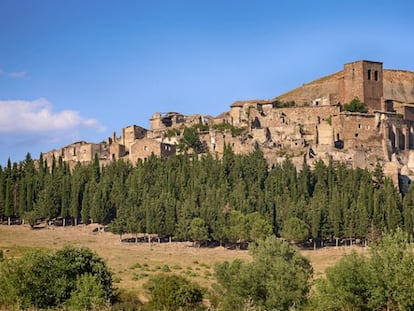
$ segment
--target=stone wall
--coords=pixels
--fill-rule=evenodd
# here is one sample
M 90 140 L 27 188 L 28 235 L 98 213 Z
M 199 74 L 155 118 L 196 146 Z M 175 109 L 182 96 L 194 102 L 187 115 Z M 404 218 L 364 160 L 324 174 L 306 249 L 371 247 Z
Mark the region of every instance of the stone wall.
M 147 132 L 147 130 L 146 129 L 136 125 L 132 125 L 122 129 L 122 134 L 120 143 L 127 147 L 128 150 L 130 146 L 137 139 L 141 139 L 145 137 Z
M 154 139 L 147 138 L 143 138 L 135 141 L 131 146 L 128 160 L 133 164 L 137 163 L 137 160 L 140 159 L 144 161 L 149 158 L 153 154 L 159 157 L 167 157 L 175 154 L 176 150 L 174 145 L 166 144 Z
M 383 138 L 382 132 L 379 128 L 379 118 L 373 114 L 353 113 L 342 113 L 332 118 L 333 134 L 335 142 L 342 141 L 344 149 L 354 149 L 359 150 L 363 148 L 376 147 L 380 146 Z
M 333 146 L 334 142 L 333 135 L 333 127 L 327 122 L 321 122 L 317 127 L 317 134 L 318 140 L 317 138 L 317 143 L 321 145 L 326 145 Z

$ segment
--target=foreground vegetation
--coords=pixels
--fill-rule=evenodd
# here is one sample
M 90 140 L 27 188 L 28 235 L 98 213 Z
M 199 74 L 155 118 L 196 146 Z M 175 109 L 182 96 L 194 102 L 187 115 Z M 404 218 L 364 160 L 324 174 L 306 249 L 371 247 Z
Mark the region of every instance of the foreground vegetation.
M 20 258 L 4 259 L 0 266 L 0 306 L 19 309 L 36 308 L 66 307 L 72 309 L 86 309 L 99 308 L 110 304 L 113 297 L 112 280 L 111 274 L 104 261 L 88 249 L 81 248 L 66 247 L 54 253 L 43 250 L 34 250 Z
M 252 259 L 247 261 L 238 259 L 217 263 L 214 268 L 213 287 L 204 287 L 172 270 L 163 268 L 145 280 L 144 287 L 148 301 L 143 304 L 113 289 L 111 273 L 102 259 L 86 248 L 65 247 L 56 251 L 40 250 L 25 252 L 23 256 L 2 258 L 0 262 L 0 309 L 36 309 L 51 308 L 75 310 L 140 310 L 144 311 L 165 310 L 248 310 L 412 310 L 414 306 L 414 291 L 412 286 L 414 279 L 414 253 L 407 234 L 398 229 L 393 233 L 384 233 L 381 239 L 371 245 L 369 252 L 365 255 L 354 253 L 344 256 L 336 265 L 326 270 L 326 276 L 313 281 L 312 274 L 313 270 L 309 260 L 301 255 L 296 248 L 283 241 L 272 236 L 251 245 L 249 249 Z

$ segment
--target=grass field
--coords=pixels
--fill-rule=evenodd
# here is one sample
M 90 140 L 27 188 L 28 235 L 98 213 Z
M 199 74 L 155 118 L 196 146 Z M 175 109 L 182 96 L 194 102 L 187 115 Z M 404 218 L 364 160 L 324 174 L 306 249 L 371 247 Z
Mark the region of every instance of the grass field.
M 142 286 L 151 274 L 163 272 L 169 272 L 183 275 L 205 287 L 209 287 L 214 281 L 214 265 L 219 262 L 230 261 L 235 259 L 250 260 L 249 252 L 241 250 L 231 250 L 220 247 L 212 248 L 198 248 L 192 247 L 192 242 L 172 243 L 121 243 L 118 236 L 108 232 L 93 232 L 95 225 L 71 227 L 43 227 L 32 229 L 27 225 L 15 226 L 0 225 L 0 249 L 4 251 L 6 257 L 20 256 L 25 251 L 34 248 L 58 249 L 66 245 L 85 246 L 93 250 L 100 256 L 104 258 L 114 274 L 115 286 L 124 292 L 128 292 L 138 296 L 141 301 L 145 301 L 146 299 Z M 345 254 L 355 250 L 363 252 L 361 248 L 341 247 L 337 248 L 324 248 L 316 250 L 302 250 L 302 254 L 310 259 L 314 268 L 314 274 L 315 278 L 323 276 L 325 269 L 333 264 Z

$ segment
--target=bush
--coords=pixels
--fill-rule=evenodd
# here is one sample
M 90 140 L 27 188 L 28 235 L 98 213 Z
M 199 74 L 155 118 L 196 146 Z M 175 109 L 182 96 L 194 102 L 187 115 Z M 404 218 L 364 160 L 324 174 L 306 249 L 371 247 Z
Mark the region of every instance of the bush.
M 251 262 L 245 263 L 240 260 L 234 260 L 232 263 L 226 262 L 217 265 L 215 271 L 218 284 L 215 285 L 215 300 L 221 310 L 243 310 L 247 307 L 262 310 L 284 310 L 297 309 L 306 302 L 313 270 L 308 259 L 304 258 L 294 247 L 290 246 L 287 242 L 281 241 L 272 236 L 260 242 L 249 249 L 253 257 Z
M 223 133 L 228 132 L 230 132 L 233 138 L 234 137 L 239 136 L 242 132 L 246 130 L 246 128 L 244 127 L 235 127 L 232 125 L 228 123 L 221 123 L 219 124 L 214 124 L 212 128 L 217 130 Z
M 345 105 L 343 107 L 344 111 L 352 112 L 367 113 L 368 111 L 368 110 L 367 106 L 356 97 L 348 104 L 343 104 Z
M 286 108 L 295 107 L 296 105 L 295 101 L 291 101 L 285 102 L 277 100 L 274 102 L 273 103 L 273 108 Z
M 107 302 L 104 289 L 101 283 L 97 279 L 94 275 L 87 273 L 77 278 L 76 283 L 76 287 L 66 304 L 72 310 L 102 310 L 102 308 L 106 306 Z
M 163 310 L 167 311 L 184 310 L 200 310 L 202 307 L 201 303 L 203 298 L 203 294 L 201 288 L 196 284 L 187 280 L 186 278 L 176 275 L 171 275 L 159 274 L 151 277 L 149 281 L 144 286 L 147 290 L 150 296 L 150 301 L 146 309 L 149 310 Z
M 313 310 L 414 310 L 414 254 L 407 235 L 398 229 L 394 234 L 386 234 L 380 242 L 371 246 L 369 256 L 365 256 L 353 254 L 343 258 L 333 267 L 326 270 L 326 278 L 319 281 L 311 301 Z
M 25 309 L 30 308 L 46 308 L 62 306 L 71 299 L 72 295 L 77 295 L 77 301 L 81 301 L 82 294 L 86 287 L 90 285 L 92 277 L 96 286 L 92 293 L 100 293 L 95 302 L 103 300 L 108 301 L 112 298 L 113 293 L 112 284 L 112 276 L 104 261 L 87 248 L 80 248 L 66 247 L 54 253 L 43 250 L 37 250 L 29 253 L 18 259 L 10 259 L 6 260 L 0 264 L 0 306 Z
M 309 237 L 310 233 L 310 230 L 308 225 L 302 220 L 296 217 L 292 217 L 285 221 L 283 225 L 283 229 L 281 233 L 281 236 L 286 239 L 290 241 L 296 242 L 300 242 L 305 240 Z

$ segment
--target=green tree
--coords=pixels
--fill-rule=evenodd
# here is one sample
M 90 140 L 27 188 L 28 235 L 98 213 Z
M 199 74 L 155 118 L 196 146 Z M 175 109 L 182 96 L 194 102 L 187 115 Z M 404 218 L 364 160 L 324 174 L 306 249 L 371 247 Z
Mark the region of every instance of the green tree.
M 295 243 L 304 241 L 308 238 L 309 238 L 310 233 L 309 226 L 302 220 L 296 217 L 292 217 L 294 218 L 290 218 L 284 222 L 283 228 L 281 232 L 281 236 L 286 239 Z
M 67 306 L 72 310 L 101 310 L 108 305 L 108 301 L 106 300 L 105 293 L 101 283 L 97 280 L 96 276 L 89 273 L 85 273 L 76 279 L 76 287 L 74 291 L 72 291 L 71 296 L 65 304 Z
M 287 243 L 273 236 L 252 245 L 249 249 L 252 255 L 253 259 L 250 263 L 244 263 L 237 259 L 231 263 L 225 262 L 217 265 L 215 269 L 217 284 L 215 287 L 215 292 L 219 305 L 222 310 L 242 310 L 247 306 L 251 306 L 261 310 L 288 310 L 292 308 L 298 308 L 306 302 L 310 287 L 310 283 L 313 271 L 308 259 L 300 255 L 298 251 Z
M 352 112 L 367 113 L 368 111 L 366 104 L 365 104 L 358 99 L 360 98 L 354 97 L 356 98 L 352 99 L 350 103 L 344 105 L 343 107 L 344 111 Z
M 179 142 L 181 147 L 179 148 L 184 150 L 185 151 L 189 149 L 187 148 L 191 148 L 196 152 L 200 152 L 201 150 L 202 144 L 199 138 L 197 130 L 195 127 L 185 127 L 183 132 L 183 136 L 180 140 Z
M 253 242 L 266 239 L 268 237 L 274 234 L 273 233 L 273 232 L 271 224 L 262 216 L 257 212 L 255 212 L 247 215 L 246 216 L 247 225 L 249 234 L 249 241 L 253 241 Z
M 412 285 L 414 281 L 414 257 L 412 246 L 409 242 L 408 236 L 399 229 L 393 233 L 385 233 L 381 240 L 376 244 L 371 244 L 369 256 L 358 255 L 354 253 L 343 258 L 332 268 L 327 269 L 325 279 L 320 280 L 316 287 L 315 294 L 312 298 L 311 304 L 313 310 L 414 310 L 414 289 Z
M 150 277 L 149 281 L 144 285 L 150 297 L 150 301 L 146 309 L 147 310 L 163 310 L 167 311 L 186 310 L 190 311 L 193 310 L 203 310 L 204 308 L 201 304 L 203 297 L 203 293 L 200 287 L 181 276 L 175 275 L 158 274 Z
M 408 235 L 399 229 L 392 233 L 386 233 L 378 243 L 371 246 L 369 265 L 370 279 L 369 283 L 370 287 L 370 296 L 367 305 L 373 309 L 394 310 L 414 310 L 414 256 L 412 246 L 409 242 Z
M 249 233 L 247 219 L 245 215 L 239 211 L 233 210 L 229 213 L 228 227 L 227 230 L 227 237 L 230 242 L 239 244 L 245 242 L 249 241 Z
M 122 241 L 122 235 L 126 233 L 127 231 L 127 222 L 125 219 L 121 218 L 115 218 L 117 219 L 113 220 L 109 226 L 109 230 L 113 233 L 115 234 L 119 234 L 120 238 L 120 241 Z M 130 233 L 134 233 L 136 232 L 132 232 Z
M 71 298 L 72 294 L 84 291 L 85 282 L 78 279 L 85 275 L 90 275 L 94 277 L 94 282 L 96 286 L 101 288 L 103 292 L 99 292 L 99 298 L 104 297 L 105 301 L 109 302 L 113 295 L 112 284 L 112 276 L 104 261 L 89 249 L 81 248 L 66 247 L 54 253 L 43 250 L 32 251 L 17 259 L 7 259 L 0 263 L 0 307 L 20 309 L 61 307 Z
M 344 257 L 334 266 L 326 269 L 326 278 L 318 281 L 316 287 L 316 293 L 312 296 L 310 309 L 317 310 L 357 310 L 366 311 L 371 310 L 367 304 L 369 294 L 368 277 L 368 263 L 365 257 L 354 252 Z
M 190 238 L 194 241 L 197 246 L 201 246 L 200 245 L 202 241 L 206 241 L 208 238 L 208 232 L 207 227 L 204 220 L 201 218 L 195 218 L 191 221 L 190 226 Z
M 34 228 L 36 224 L 38 219 L 40 218 L 39 213 L 36 209 L 29 211 L 24 213 L 22 216 L 25 221 L 29 224 L 32 229 Z

